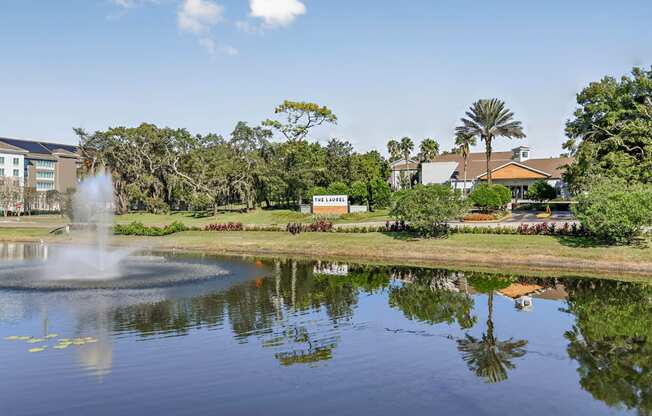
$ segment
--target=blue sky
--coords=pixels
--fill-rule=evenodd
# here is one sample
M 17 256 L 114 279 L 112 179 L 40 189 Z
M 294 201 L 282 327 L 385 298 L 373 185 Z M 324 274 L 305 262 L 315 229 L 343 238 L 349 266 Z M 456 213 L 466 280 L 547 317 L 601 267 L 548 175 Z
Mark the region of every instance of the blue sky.
M 425 137 L 435 137 L 446 150 L 453 144 L 452 131 L 465 110 L 476 98 L 503 98 L 525 126 L 534 156 L 556 156 L 561 150 L 564 123 L 575 107 L 575 94 L 589 82 L 608 74 L 618 76 L 628 73 L 634 65 L 652 66 L 652 3 L 648 0 L 594 1 L 533 1 L 427 0 L 392 1 L 374 0 L 0 0 L 0 136 L 46 139 L 68 143 L 76 142 L 72 127 L 80 126 L 89 130 L 151 122 L 164 126 L 188 128 L 191 132 L 228 134 L 239 119 L 255 125 L 272 114 L 274 106 L 285 99 L 314 101 L 332 108 L 339 118 L 339 125 L 315 132 L 316 139 L 335 137 L 351 140 L 359 150 L 384 149 L 388 139 L 409 135 L 418 142 Z M 508 149 L 514 144 L 500 139 L 497 148 Z

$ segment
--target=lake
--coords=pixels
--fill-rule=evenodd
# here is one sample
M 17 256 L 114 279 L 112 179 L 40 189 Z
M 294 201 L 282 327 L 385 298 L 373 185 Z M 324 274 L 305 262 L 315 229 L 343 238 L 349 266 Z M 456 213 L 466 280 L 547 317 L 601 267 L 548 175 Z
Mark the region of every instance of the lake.
M 609 279 L 529 277 L 442 269 L 229 257 L 171 253 L 146 253 L 155 262 L 179 265 L 174 274 L 183 275 L 186 270 L 225 270 L 210 278 L 161 281 L 156 284 L 112 288 L 18 287 L 0 282 L 0 415 L 256 415 L 377 415 L 412 414 L 503 415 L 508 414 L 551 415 L 652 414 L 652 339 L 652 286 Z M 7 244 L 0 246 L 3 270 L 16 270 L 44 255 L 42 246 Z

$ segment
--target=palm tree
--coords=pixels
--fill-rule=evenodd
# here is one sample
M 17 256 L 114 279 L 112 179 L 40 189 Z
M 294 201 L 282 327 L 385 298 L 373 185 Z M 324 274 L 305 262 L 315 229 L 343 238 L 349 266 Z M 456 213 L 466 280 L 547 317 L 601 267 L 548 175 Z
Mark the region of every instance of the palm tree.
M 426 138 L 421 142 L 420 147 L 421 160 L 425 162 L 429 162 L 435 159 L 439 152 L 439 144 L 434 139 L 430 138 Z
M 394 161 L 399 159 L 402 151 L 399 142 L 396 140 L 392 139 L 388 141 L 387 145 L 387 149 L 390 156 L 390 161 Z
M 476 140 L 475 136 L 467 134 L 457 133 L 456 138 L 455 144 L 457 147 L 457 151 L 462 155 L 463 159 L 463 170 L 464 182 L 463 195 L 466 196 L 467 194 L 467 189 L 466 185 L 467 179 L 468 159 L 470 152 L 470 147 L 476 145 Z
M 414 148 L 414 143 L 411 138 L 407 137 L 403 137 L 400 142 L 400 149 L 406 162 L 410 159 L 410 156 Z
M 491 184 L 491 179 L 490 162 L 492 150 L 492 145 L 493 139 L 498 137 L 515 138 L 524 138 L 525 135 L 523 131 L 521 122 L 513 119 L 514 114 L 509 109 L 505 108 L 505 103 L 499 99 L 493 98 L 491 99 L 482 99 L 474 102 L 470 108 L 466 113 L 467 118 L 461 118 L 463 125 L 456 128 L 456 133 L 461 134 L 466 134 L 474 136 L 479 136 L 481 140 L 485 142 L 486 150 L 486 164 L 488 184 Z
M 503 381 L 507 379 L 507 370 L 515 367 L 511 360 L 515 358 L 519 358 L 525 355 L 527 351 L 523 348 L 529 343 L 525 340 L 518 340 L 514 341 L 513 338 L 503 341 L 498 340 L 494 335 L 493 312 L 493 301 L 494 289 L 492 288 L 485 292 L 488 294 L 488 308 L 487 331 L 483 333 L 480 340 L 468 334 L 462 339 L 457 340 L 458 350 L 462 353 L 462 357 L 469 367 L 478 377 L 485 378 L 488 383 L 495 383 Z M 491 282 L 490 280 L 485 280 L 494 286 L 497 282 Z

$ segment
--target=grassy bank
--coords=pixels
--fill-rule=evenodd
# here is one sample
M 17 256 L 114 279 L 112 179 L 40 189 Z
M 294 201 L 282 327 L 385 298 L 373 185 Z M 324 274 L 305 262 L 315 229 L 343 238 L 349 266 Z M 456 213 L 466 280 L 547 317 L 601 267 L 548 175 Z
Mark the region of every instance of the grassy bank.
M 512 235 L 456 234 L 446 239 L 416 239 L 404 234 L 368 233 L 360 234 L 320 233 L 305 233 L 295 236 L 282 232 L 212 232 L 190 231 L 163 237 L 136 237 L 118 236 L 114 241 L 118 244 L 140 243 L 154 248 L 199 250 L 216 253 L 299 256 L 334 258 L 358 262 L 369 262 L 378 261 L 427 265 L 470 266 L 486 266 L 525 271 L 538 271 L 589 272 L 595 274 L 623 274 L 652 275 L 652 245 L 636 247 L 626 246 L 609 247 L 593 246 L 583 239 L 564 237 Z M 52 236 L 42 229 L 22 229 L 0 228 L 0 241 L 40 241 L 61 242 L 82 241 L 81 237 Z

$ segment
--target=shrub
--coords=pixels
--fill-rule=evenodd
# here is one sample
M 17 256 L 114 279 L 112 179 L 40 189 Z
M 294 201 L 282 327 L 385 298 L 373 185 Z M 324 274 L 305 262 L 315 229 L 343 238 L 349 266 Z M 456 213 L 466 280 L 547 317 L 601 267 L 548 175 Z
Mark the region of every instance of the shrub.
M 408 222 L 411 229 L 420 235 L 429 237 L 447 235 L 448 231 L 447 221 L 462 216 L 466 210 L 466 204 L 459 193 L 444 185 L 435 184 L 433 185 L 418 185 L 414 188 L 399 191 L 394 194 L 390 215 L 398 221 Z
M 335 195 L 348 195 L 349 193 L 349 188 L 345 183 L 341 182 L 334 182 L 329 185 L 328 190 L 328 194 Z
M 330 232 L 334 230 L 333 222 L 329 220 L 323 219 L 319 219 L 309 224 L 293 223 L 288 223 L 285 230 L 289 232 L 293 235 L 298 234 L 302 232 Z
M 310 224 L 304 225 L 304 231 L 315 232 L 329 232 L 333 230 L 333 222 L 329 220 L 323 219 L 319 219 Z
M 286 229 L 290 234 L 295 235 L 300 234 L 303 228 L 301 223 L 288 223 L 286 227 Z
M 318 195 L 324 195 L 328 194 L 328 192 L 325 187 L 318 186 L 314 186 L 308 190 L 307 196 L 307 200 L 312 203 L 313 197 L 313 196 Z
M 556 198 L 557 194 L 555 188 L 546 182 L 542 180 L 538 180 L 529 187 L 527 192 L 528 198 L 537 201 L 548 201 Z
M 125 225 L 115 225 L 113 229 L 114 234 L 119 235 L 148 236 L 162 236 L 172 234 L 178 232 L 186 231 L 189 229 L 183 223 L 176 221 L 163 227 L 153 226 L 146 226 L 140 222 L 135 222 Z
M 165 214 L 169 213 L 170 209 L 168 204 L 159 198 L 151 197 L 147 197 L 144 202 L 145 208 L 147 212 L 155 214 Z
M 380 179 L 376 179 L 371 182 L 372 202 L 374 208 L 384 208 L 389 206 L 391 201 L 391 189 L 387 181 Z
M 368 192 L 366 184 L 362 181 L 356 181 L 351 184 L 350 197 L 354 204 L 365 205 L 367 204 Z
M 511 191 L 503 185 L 496 185 L 480 184 L 474 188 L 474 190 L 469 194 L 469 198 L 473 203 L 476 206 L 484 210 L 493 210 L 503 208 L 511 201 L 512 197 Z
M 630 243 L 642 234 L 644 227 L 652 224 L 652 186 L 639 184 L 629 185 L 621 180 L 601 180 L 588 187 L 587 192 L 578 195 L 578 203 L 573 209 L 575 215 L 590 234 L 602 241 L 611 244 L 617 244 Z
M 242 231 L 243 227 L 242 223 L 236 222 L 238 223 L 230 222 L 228 223 L 218 223 L 206 225 L 204 228 L 204 231 L 216 231 L 220 232 L 229 231 Z

